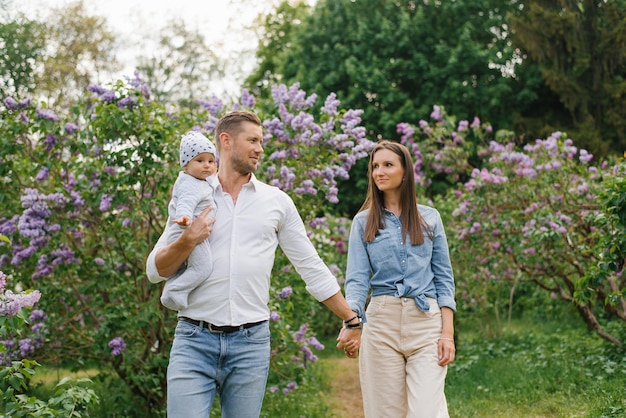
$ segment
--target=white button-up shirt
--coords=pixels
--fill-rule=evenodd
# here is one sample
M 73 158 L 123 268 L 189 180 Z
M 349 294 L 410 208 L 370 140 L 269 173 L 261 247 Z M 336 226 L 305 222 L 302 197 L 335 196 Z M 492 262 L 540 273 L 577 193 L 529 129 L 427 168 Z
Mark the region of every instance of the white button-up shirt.
M 178 315 L 209 322 L 215 325 L 237 325 L 269 319 L 269 297 L 270 277 L 274 262 L 276 249 L 278 244 L 306 283 L 306 288 L 317 300 L 322 301 L 336 294 L 340 289 L 337 280 L 321 259 L 308 237 L 302 220 L 291 198 L 279 189 L 261 182 L 253 175 L 251 180 L 243 186 L 235 205 L 230 195 L 224 192 L 219 181 L 215 182 L 216 221 L 209 239 L 213 258 L 213 268 L 207 280 L 190 293 L 188 307 L 180 311 Z M 150 281 L 156 283 L 167 279 L 158 274 L 155 262 L 155 255 L 158 249 L 166 245 L 170 228 L 166 228 L 147 260 L 146 271 Z

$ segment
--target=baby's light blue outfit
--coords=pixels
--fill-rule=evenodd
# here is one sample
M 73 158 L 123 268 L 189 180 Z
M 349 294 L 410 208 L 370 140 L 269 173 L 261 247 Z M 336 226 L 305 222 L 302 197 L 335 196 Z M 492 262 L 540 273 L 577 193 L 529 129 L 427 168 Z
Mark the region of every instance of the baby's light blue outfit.
M 193 249 L 186 262 L 177 273 L 166 281 L 161 298 L 161 303 L 168 308 L 174 310 L 178 310 L 188 307 L 189 293 L 210 276 L 213 266 L 213 261 L 208 237 Z M 213 197 L 213 187 L 210 182 L 211 178 L 204 180 L 200 180 L 181 171 L 173 187 L 172 198 L 168 206 L 169 221 L 186 216 L 191 220 L 200 215 L 203 210 L 211 205 L 215 211 L 215 205 Z M 185 228 L 173 223 L 172 232 L 168 244 L 174 242 Z
M 208 237 L 195 247 L 177 273 L 166 281 L 161 298 L 161 303 L 168 308 L 177 311 L 186 308 L 189 304 L 190 293 L 201 283 L 208 278 L 213 268 L 213 260 Z M 174 242 L 180 235 L 184 228 L 170 221 L 186 216 L 192 220 L 201 214 L 208 206 L 212 206 L 213 210 L 208 216 L 212 217 L 216 209 L 213 197 L 214 188 L 211 182 L 216 180 L 214 175 L 205 180 L 201 180 L 181 171 L 173 187 L 172 198 L 168 206 L 168 222 L 172 224 L 172 232 L 169 238 L 168 244 Z M 183 169 L 189 162 L 201 153 L 210 153 L 217 157 L 216 147 L 212 142 L 198 131 L 190 131 L 181 137 L 180 150 L 180 165 Z

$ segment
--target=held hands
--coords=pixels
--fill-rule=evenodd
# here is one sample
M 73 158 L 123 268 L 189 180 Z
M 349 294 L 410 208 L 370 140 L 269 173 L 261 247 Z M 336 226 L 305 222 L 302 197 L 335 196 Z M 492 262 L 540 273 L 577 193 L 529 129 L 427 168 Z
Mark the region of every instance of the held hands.
M 360 329 L 350 329 L 343 327 L 340 331 L 337 339 L 338 343 L 337 345 L 337 349 L 344 349 L 345 355 L 349 358 L 356 358 L 360 347 L 361 331 Z
M 338 342 L 337 347 L 339 349 L 343 349 L 347 357 L 352 358 L 356 358 L 360 347 L 361 334 L 362 324 L 361 319 L 356 316 L 343 322 L 343 325 L 337 338 Z

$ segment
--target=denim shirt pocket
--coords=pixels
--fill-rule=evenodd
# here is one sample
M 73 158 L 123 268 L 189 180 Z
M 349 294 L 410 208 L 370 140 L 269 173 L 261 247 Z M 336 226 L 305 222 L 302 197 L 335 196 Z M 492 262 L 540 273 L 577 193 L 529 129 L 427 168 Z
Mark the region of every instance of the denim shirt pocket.
M 430 260 L 432 258 L 433 250 L 433 241 L 427 237 L 425 237 L 423 244 L 412 246 L 410 251 L 419 257 L 426 258 Z
M 373 266 L 381 267 L 387 263 L 392 262 L 393 254 L 395 246 L 393 244 L 392 234 L 388 231 L 384 230 L 379 230 L 379 232 L 371 243 L 367 243 L 367 251 L 371 262 Z

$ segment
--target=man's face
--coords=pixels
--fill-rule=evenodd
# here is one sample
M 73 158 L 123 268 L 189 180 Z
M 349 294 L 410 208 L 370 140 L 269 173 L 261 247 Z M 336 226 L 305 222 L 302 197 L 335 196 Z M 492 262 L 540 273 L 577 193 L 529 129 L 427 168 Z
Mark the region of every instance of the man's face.
M 248 174 L 256 171 L 260 157 L 263 152 L 263 146 L 262 127 L 250 122 L 243 122 L 238 133 L 232 136 L 232 149 L 231 160 L 233 168 L 242 174 Z

